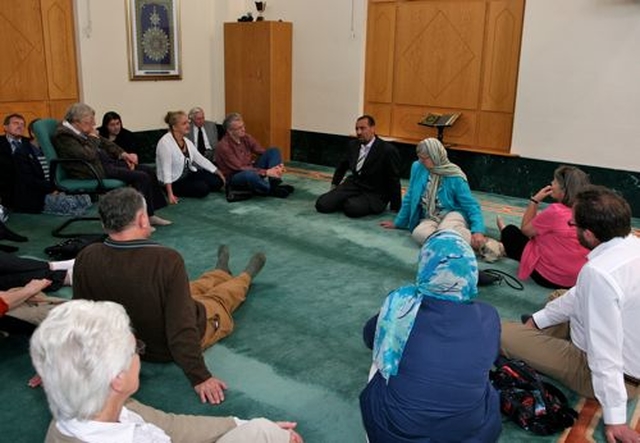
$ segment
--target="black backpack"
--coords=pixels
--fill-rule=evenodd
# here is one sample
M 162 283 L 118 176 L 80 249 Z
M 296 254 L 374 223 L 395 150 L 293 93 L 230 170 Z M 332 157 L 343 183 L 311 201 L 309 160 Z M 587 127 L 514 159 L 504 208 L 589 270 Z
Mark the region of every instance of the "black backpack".
M 559 389 L 549 383 L 542 381 L 540 376 L 536 371 L 523 361 L 500 357 L 496 364 L 496 369 L 491 371 L 490 378 L 493 385 L 500 393 L 501 412 L 524 429 L 538 435 L 551 435 L 572 426 L 578 415 L 576 411 L 568 406 L 567 398 Z

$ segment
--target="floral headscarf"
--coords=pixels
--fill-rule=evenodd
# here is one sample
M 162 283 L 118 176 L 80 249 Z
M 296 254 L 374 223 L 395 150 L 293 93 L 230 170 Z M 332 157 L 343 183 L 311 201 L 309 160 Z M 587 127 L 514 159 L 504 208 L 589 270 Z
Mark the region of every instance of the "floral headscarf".
M 437 232 L 428 238 L 421 249 L 415 285 L 403 286 L 393 291 L 387 296 L 378 318 L 373 351 L 373 360 L 381 374 L 388 381 L 389 377 L 397 374 L 399 364 L 407 341 L 414 324 L 417 313 L 424 296 L 461 303 L 468 303 L 477 296 L 478 269 L 474 252 L 466 241 L 455 231 L 444 230 Z

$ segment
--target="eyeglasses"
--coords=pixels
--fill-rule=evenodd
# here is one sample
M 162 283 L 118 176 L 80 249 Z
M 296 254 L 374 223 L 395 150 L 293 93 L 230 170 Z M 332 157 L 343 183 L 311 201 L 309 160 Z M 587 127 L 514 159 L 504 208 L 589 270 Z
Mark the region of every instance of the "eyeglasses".
M 136 339 L 135 349 L 135 353 L 139 355 L 144 355 L 146 349 L 146 345 L 142 340 L 138 339 Z

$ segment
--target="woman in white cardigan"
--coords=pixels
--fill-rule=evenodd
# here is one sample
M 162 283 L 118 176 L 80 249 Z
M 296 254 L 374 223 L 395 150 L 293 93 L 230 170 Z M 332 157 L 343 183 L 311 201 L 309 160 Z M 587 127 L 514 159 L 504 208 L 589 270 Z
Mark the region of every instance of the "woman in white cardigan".
M 194 144 L 186 136 L 189 132 L 189 121 L 186 113 L 182 111 L 169 111 L 165 117 L 165 121 L 169 127 L 169 131 L 159 140 L 156 150 L 156 156 L 157 178 L 165 187 L 168 199 L 172 205 L 179 201 L 178 197 L 190 197 L 203 198 L 211 192 L 219 191 L 225 184 L 225 178 L 215 165 L 198 152 Z

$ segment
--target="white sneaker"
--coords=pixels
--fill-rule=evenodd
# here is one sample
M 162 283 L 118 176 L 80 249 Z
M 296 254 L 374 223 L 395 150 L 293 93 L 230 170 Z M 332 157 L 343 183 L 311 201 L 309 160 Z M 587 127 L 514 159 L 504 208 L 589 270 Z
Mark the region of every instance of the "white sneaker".
M 152 215 L 154 216 L 149 217 L 149 222 L 150 220 L 151 225 L 163 226 L 167 226 L 172 224 L 172 222 L 168 220 L 162 218 L 156 215 Z

